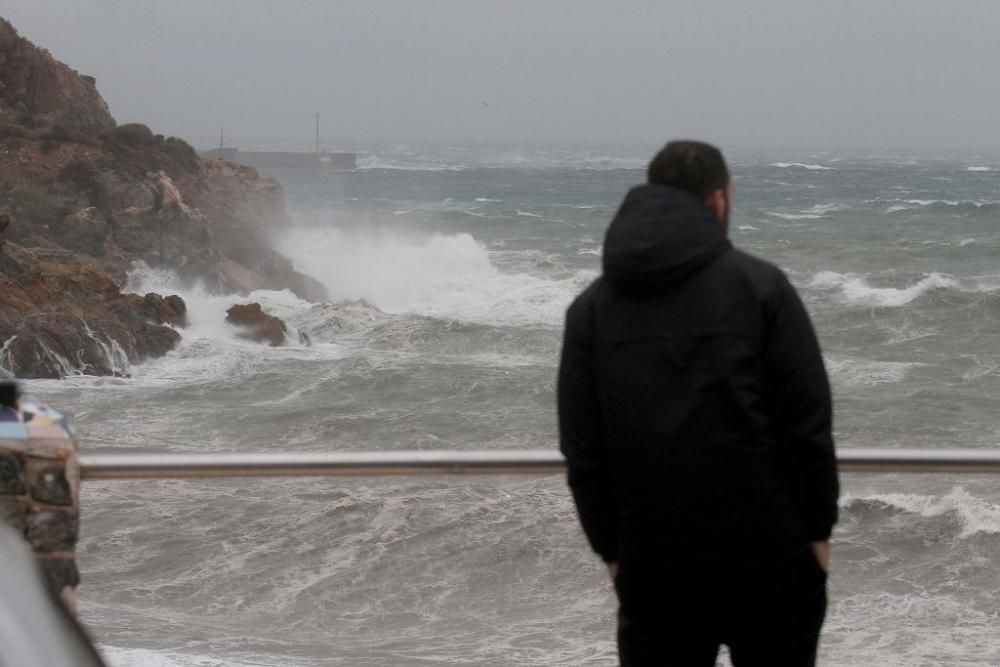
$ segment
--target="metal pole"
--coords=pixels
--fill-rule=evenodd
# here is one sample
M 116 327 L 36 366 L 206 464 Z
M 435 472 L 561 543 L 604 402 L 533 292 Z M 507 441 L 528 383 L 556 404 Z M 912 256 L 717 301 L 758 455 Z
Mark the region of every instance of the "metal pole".
M 513 474 L 550 475 L 564 473 L 566 464 L 556 450 L 410 451 L 373 451 L 297 453 L 165 454 L 80 454 L 81 477 L 86 480 L 118 479 L 241 477 L 369 476 L 457 474 Z M 883 473 L 979 473 L 1000 474 L 1000 449 L 921 449 L 845 448 L 837 452 L 840 472 Z
M 315 131 L 316 137 L 315 136 L 316 149 L 317 157 L 320 153 L 320 131 L 319 120 L 320 114 L 316 112 L 315 117 L 315 123 L 316 127 Z

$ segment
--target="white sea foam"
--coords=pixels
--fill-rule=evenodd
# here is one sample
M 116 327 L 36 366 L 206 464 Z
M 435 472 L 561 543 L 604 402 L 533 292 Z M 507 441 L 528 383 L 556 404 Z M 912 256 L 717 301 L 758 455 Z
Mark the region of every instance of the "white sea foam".
M 848 494 L 841 499 L 840 504 L 845 507 L 849 506 L 854 500 L 873 501 L 879 502 L 902 511 L 926 517 L 935 517 L 954 512 L 958 517 L 963 527 L 959 537 L 966 538 L 978 533 L 1000 534 L 1000 507 L 983 499 L 972 495 L 963 486 L 957 486 L 944 496 L 896 493 L 855 496 Z
M 963 206 L 973 206 L 977 208 L 988 206 L 1000 205 L 1000 201 L 994 200 L 955 200 L 933 199 L 909 199 L 904 202 L 911 205 L 924 207 L 937 205 L 942 206 L 956 207 Z
M 828 203 L 816 204 L 805 211 L 812 214 L 823 215 L 832 212 L 836 212 L 851 209 L 850 205 L 837 202 L 832 202 Z
M 822 170 L 834 170 L 834 168 L 816 164 L 797 162 L 779 162 L 768 165 L 770 166 L 780 168 L 798 168 L 815 171 Z
M 249 372 L 261 359 L 340 359 L 348 352 L 338 345 L 324 344 L 306 347 L 298 343 L 298 332 L 293 326 L 290 330 L 286 347 L 272 348 L 238 338 L 235 328 L 225 322 L 226 310 L 234 304 L 258 302 L 264 311 L 291 323 L 299 313 L 308 311 L 312 304 L 289 291 L 257 290 L 245 296 L 211 294 L 202 285 L 186 286 L 171 270 L 153 269 L 138 262 L 128 274 L 127 289 L 138 293 L 155 292 L 165 295 L 178 294 L 183 298 L 187 307 L 188 327 L 177 329 L 183 338 L 177 348 L 162 358 L 150 360 L 132 368 L 132 384 L 141 385 L 148 384 L 157 385 L 204 381 Z
M 846 387 L 871 386 L 902 382 L 910 370 L 923 365 L 918 362 L 902 362 L 880 361 L 856 358 L 834 358 L 827 358 L 827 365 L 831 375 L 839 386 Z
M 285 316 L 290 310 L 306 308 L 309 304 L 288 291 L 277 292 L 268 290 L 258 290 L 246 296 L 211 294 L 203 285 L 185 286 L 173 271 L 162 269 L 152 269 L 138 262 L 128 274 L 127 289 L 138 293 L 155 292 L 165 295 L 178 293 L 186 302 L 189 325 L 184 329 L 180 330 L 185 341 L 189 343 L 202 339 L 229 342 L 237 340 L 234 329 L 225 322 L 226 310 L 236 303 L 259 302 L 265 311 L 271 312 L 274 307 L 283 311 L 271 313 L 281 317 Z
M 810 213 L 798 213 L 794 214 L 790 213 L 772 212 L 766 212 L 767 215 L 787 220 L 797 220 L 818 219 L 824 217 L 820 214 Z
M 853 305 L 863 305 L 893 307 L 904 306 L 931 290 L 945 288 L 960 288 L 960 284 L 953 277 L 936 272 L 927 275 L 917 282 L 904 288 L 882 287 L 872 287 L 863 276 L 852 274 L 844 274 L 831 271 L 822 271 L 815 275 L 808 286 L 820 289 L 839 289 L 845 301 Z
M 412 313 L 494 324 L 541 324 L 558 325 L 570 300 L 595 274 L 584 271 L 568 278 L 554 279 L 532 273 L 504 273 L 494 266 L 486 249 L 469 234 L 437 234 L 421 237 L 386 231 L 350 232 L 334 228 L 299 229 L 288 235 L 282 244 L 283 252 L 294 259 L 297 267 L 322 281 L 335 299 L 363 299 L 390 313 Z
M 969 166 L 966 171 L 973 172 L 988 172 L 993 171 L 993 167 L 983 166 Z
M 280 665 L 292 667 L 297 663 L 287 661 L 286 657 L 276 660 L 260 660 L 255 658 L 250 663 L 228 657 L 221 658 L 175 651 L 158 651 L 149 649 L 127 648 L 121 648 L 109 646 L 103 646 L 99 649 L 111 667 L 276 667 Z

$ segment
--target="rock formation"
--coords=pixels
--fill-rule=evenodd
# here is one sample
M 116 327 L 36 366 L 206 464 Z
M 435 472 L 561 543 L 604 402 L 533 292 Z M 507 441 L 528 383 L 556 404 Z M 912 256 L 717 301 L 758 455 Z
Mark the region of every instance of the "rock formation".
M 20 37 L 8 21 L 0 18 L 0 111 L 6 115 L 15 115 L 38 122 L 60 126 L 76 130 L 99 131 L 111 129 L 116 125 L 107 105 L 97 91 L 93 77 L 82 76 L 64 64 L 54 59 L 48 51 L 36 47 L 30 42 Z
M 237 304 L 228 309 L 226 321 L 237 327 L 239 336 L 257 342 L 267 342 L 273 347 L 281 346 L 286 342 L 287 326 L 280 318 L 265 313 L 258 303 L 242 304 Z
M 186 306 L 178 296 L 123 294 L 107 273 L 88 264 L 51 262 L 11 243 L 0 254 L 0 367 L 22 378 L 55 378 L 77 373 L 97 375 L 125 375 L 131 363 L 165 354 L 179 342 L 180 335 L 171 325 L 185 324 Z
M 136 261 L 174 270 L 182 279 L 221 292 L 247 293 L 255 289 L 289 289 L 310 301 L 327 298 L 323 286 L 295 270 L 289 260 L 271 248 L 271 240 L 289 226 L 281 185 L 250 168 L 219 160 L 203 160 L 184 140 L 162 137 L 141 124 L 116 125 L 91 78 L 80 75 L 19 35 L 7 20 L 0 19 L 0 366 L 22 377 L 54 377 L 74 372 L 115 374 L 118 357 L 133 361 L 167 352 L 180 339 L 174 328 L 185 324 L 184 304 L 178 297 L 122 294 L 127 273 Z

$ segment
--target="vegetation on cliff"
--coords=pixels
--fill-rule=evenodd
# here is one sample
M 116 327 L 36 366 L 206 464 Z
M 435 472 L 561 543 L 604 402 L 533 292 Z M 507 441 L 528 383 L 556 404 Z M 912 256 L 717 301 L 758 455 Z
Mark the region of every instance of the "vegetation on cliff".
M 219 160 L 202 160 L 184 140 L 162 137 L 141 124 L 116 125 L 92 78 L 82 76 L 20 36 L 10 23 L 0 18 L 0 367 L 20 377 L 55 377 L 71 373 L 114 374 L 132 362 L 168 352 L 180 338 L 175 328 L 183 323 L 183 302 L 177 297 L 127 295 L 122 292 L 128 270 L 137 261 L 174 270 L 184 280 L 222 292 L 246 293 L 255 289 L 290 289 L 306 299 L 324 299 L 325 291 L 319 283 L 295 271 L 290 261 L 271 248 L 271 239 L 289 226 L 281 185 L 249 168 Z

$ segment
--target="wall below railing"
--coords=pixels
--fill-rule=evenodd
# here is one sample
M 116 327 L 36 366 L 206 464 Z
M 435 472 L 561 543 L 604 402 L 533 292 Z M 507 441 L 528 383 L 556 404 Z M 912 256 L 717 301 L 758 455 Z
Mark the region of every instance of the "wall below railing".
M 63 429 L 52 424 L 8 422 L 0 422 L 0 520 L 4 520 L 25 538 L 35 552 L 47 585 L 71 610 L 75 609 L 76 591 L 79 581 L 75 552 L 79 530 L 79 471 L 76 441 Z

